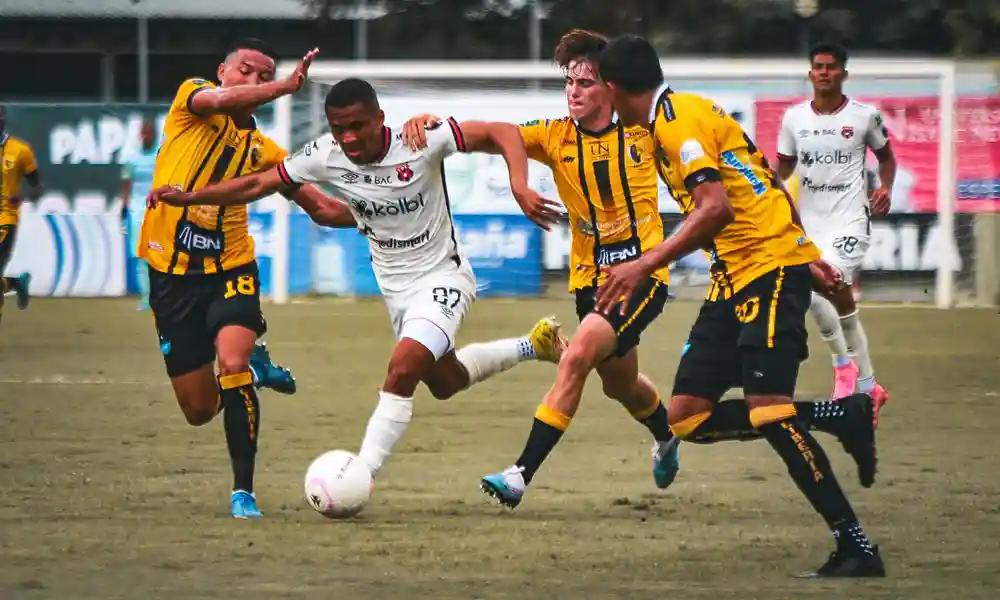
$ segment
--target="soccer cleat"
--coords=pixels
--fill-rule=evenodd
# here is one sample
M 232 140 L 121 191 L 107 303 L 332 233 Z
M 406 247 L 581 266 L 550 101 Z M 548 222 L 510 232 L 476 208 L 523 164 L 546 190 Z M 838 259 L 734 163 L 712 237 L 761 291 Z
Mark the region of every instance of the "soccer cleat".
M 834 383 L 833 400 L 837 400 L 854 394 L 859 374 L 859 370 L 856 364 L 852 361 L 848 361 L 845 365 L 834 367 Z
M 654 443 L 652 450 L 653 476 L 656 487 L 660 489 L 666 489 L 673 483 L 679 470 L 678 450 L 679 444 L 679 438 L 673 437 L 670 441 L 664 442 L 658 441 Z
M 243 490 L 234 490 L 231 495 L 231 512 L 233 517 L 237 519 L 257 519 L 263 516 L 257 506 L 255 495 Z
M 483 492 L 495 499 L 501 504 L 513 509 L 520 504 L 526 487 L 521 468 L 515 465 L 500 473 L 488 474 L 481 479 L 481 488 Z
M 833 552 L 825 564 L 815 571 L 799 575 L 800 578 L 860 578 L 885 577 L 886 573 L 883 561 L 876 545 L 872 554 L 862 553 L 853 553 L 849 554 L 838 551 Z
M 16 292 L 17 298 L 17 305 L 20 310 L 23 310 L 27 308 L 30 302 L 30 293 L 29 288 L 32 276 L 31 274 L 26 272 L 16 278 L 18 285 Z
M 873 402 L 871 397 L 865 394 L 854 394 L 840 400 L 845 413 L 846 421 L 843 432 L 839 435 L 839 439 L 844 449 L 855 461 L 858 468 L 858 474 L 861 485 L 866 488 L 870 488 L 874 484 L 877 467 L 877 452 L 873 416 Z
M 879 383 L 877 381 L 871 395 L 873 402 L 873 423 L 875 428 L 877 428 L 879 423 L 879 413 L 883 406 L 889 401 L 890 397 L 888 391 Z
M 557 364 L 568 344 L 568 340 L 561 333 L 561 325 L 554 316 L 541 319 L 535 324 L 528 336 L 535 353 L 537 359 Z
M 266 342 L 256 344 L 250 358 L 250 368 L 253 374 L 256 388 L 267 388 L 286 395 L 296 394 L 296 380 L 292 375 L 290 369 L 278 365 L 271 360 Z

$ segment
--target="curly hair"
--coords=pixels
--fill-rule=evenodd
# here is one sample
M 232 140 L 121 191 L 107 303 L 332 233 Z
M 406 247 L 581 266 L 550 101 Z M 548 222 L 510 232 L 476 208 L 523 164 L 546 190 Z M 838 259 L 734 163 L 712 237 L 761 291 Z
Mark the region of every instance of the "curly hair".
M 583 59 L 597 64 L 601 53 L 607 45 L 609 39 L 602 34 L 593 31 L 582 29 L 572 29 L 563 35 L 555 47 L 554 60 L 561 68 L 566 69 L 572 61 Z

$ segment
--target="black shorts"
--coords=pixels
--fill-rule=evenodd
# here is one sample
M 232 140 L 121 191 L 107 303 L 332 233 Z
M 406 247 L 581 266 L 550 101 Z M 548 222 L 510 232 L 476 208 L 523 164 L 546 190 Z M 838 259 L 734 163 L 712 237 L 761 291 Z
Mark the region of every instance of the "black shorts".
M 216 360 L 215 339 L 222 327 L 235 325 L 245 327 L 263 336 L 267 327 L 261 311 L 259 274 L 256 262 L 219 273 L 195 275 L 170 275 L 149 268 L 149 303 L 153 314 L 168 375 L 174 377 L 193 371 Z
M 800 363 L 808 357 L 806 318 L 811 299 L 812 281 L 808 264 L 778 268 L 759 277 L 728 299 L 704 303 L 694 324 L 682 353 L 674 384 L 673 395 L 690 395 L 718 402 L 731 387 L 742 387 L 746 395 L 776 395 L 793 397 Z
M 618 342 L 613 357 L 623 357 L 639 344 L 641 334 L 661 313 L 668 296 L 667 285 L 654 278 L 650 278 L 637 287 L 623 315 L 617 306 L 606 315 L 600 315 L 611 324 L 617 334 Z M 594 311 L 597 287 L 587 287 L 576 290 L 576 313 L 580 321 Z
M 17 232 L 17 225 L 0 225 L 0 276 L 7 266 L 12 256 Z

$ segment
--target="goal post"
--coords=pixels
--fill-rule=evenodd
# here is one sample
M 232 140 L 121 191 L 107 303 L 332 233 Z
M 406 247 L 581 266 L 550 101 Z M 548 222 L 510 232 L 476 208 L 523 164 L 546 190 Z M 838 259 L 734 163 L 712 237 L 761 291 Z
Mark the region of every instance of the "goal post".
M 320 61 L 310 66 L 309 83 L 300 94 L 280 98 L 275 105 L 276 142 L 292 151 L 326 126 L 322 121 L 323 88 L 350 76 L 369 80 L 381 94 L 403 96 L 416 90 L 423 101 L 398 104 L 393 113 L 386 109 L 388 122 L 400 122 L 423 110 L 440 113 L 442 109 L 434 110 L 434 103 L 457 99 L 474 106 L 479 98 L 513 98 L 516 94 L 535 95 L 541 87 L 556 96 L 564 74 L 552 63 L 528 61 Z M 851 58 L 847 92 L 864 100 L 887 93 L 869 90 L 922 82 L 923 94 L 937 98 L 936 188 L 926 194 L 936 196 L 936 243 L 946 249 L 933 274 L 933 303 L 945 309 L 956 304 L 954 264 L 947 258 L 955 245 L 957 108 L 958 94 L 957 69 L 955 61 L 899 58 Z M 807 96 L 806 73 L 809 66 L 801 59 L 694 58 L 661 60 L 664 76 L 676 89 L 711 94 L 710 89 L 723 94 L 743 93 L 762 98 L 770 96 L 803 97 Z M 279 303 L 288 302 L 288 245 L 290 204 L 276 203 L 273 235 L 272 300 Z M 279 64 L 277 77 L 289 75 L 297 63 L 288 60 Z M 562 99 L 561 114 L 538 114 L 532 118 L 553 118 L 565 115 L 565 103 Z M 781 91 L 773 92 L 766 82 L 780 82 Z M 868 82 L 865 90 L 854 92 L 858 81 Z M 455 114 L 456 118 L 490 118 Z M 768 149 L 773 145 L 757 140 L 758 145 Z M 511 120 L 498 114 L 497 120 Z M 661 187 L 661 207 L 665 206 Z

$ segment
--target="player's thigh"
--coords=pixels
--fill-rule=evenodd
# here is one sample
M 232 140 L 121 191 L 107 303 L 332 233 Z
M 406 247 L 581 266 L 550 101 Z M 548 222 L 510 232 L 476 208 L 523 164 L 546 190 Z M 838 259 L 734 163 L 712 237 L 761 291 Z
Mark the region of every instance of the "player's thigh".
M 149 268 L 150 290 L 149 302 L 168 376 L 174 378 L 197 370 L 215 362 L 214 333 L 207 328 L 205 319 L 211 300 L 212 288 L 202 276 L 169 275 Z
M 735 315 L 740 324 L 739 345 L 742 387 L 749 402 L 755 397 L 793 397 L 800 364 L 808 357 L 806 321 L 811 298 L 811 274 L 807 264 L 788 267 L 782 267 L 760 277 L 738 293 L 734 299 Z
M 428 275 L 412 292 L 394 298 L 390 310 L 398 340 L 409 337 L 425 345 L 437 360 L 455 348 L 456 338 L 462 323 L 471 310 L 476 297 L 476 281 L 470 270 L 457 270 Z
M 698 398 L 717 403 L 729 389 L 740 384 L 741 365 L 738 348 L 739 324 L 735 319 L 732 302 L 727 299 L 711 302 L 704 302 L 691 329 L 687 340 L 682 350 L 673 385 L 672 397 Z M 672 399 L 671 407 L 675 406 Z
M 12 256 L 17 233 L 17 225 L 0 225 L 0 276 L 2 276 Z
M 212 285 L 205 322 L 217 351 L 221 367 L 226 371 L 238 371 L 246 368 L 255 340 L 266 332 L 267 325 L 261 311 L 260 282 L 257 265 L 255 261 L 246 265 L 207 277 L 212 281 Z
M 817 242 L 823 260 L 840 271 L 846 286 L 852 285 L 863 264 L 864 258 L 871 244 L 871 238 L 865 226 L 860 225 L 847 228 L 821 237 Z
M 600 314 L 610 325 L 616 338 L 616 345 L 609 358 L 623 358 L 639 345 L 641 335 L 645 330 L 662 312 L 668 296 L 667 285 L 653 278 L 648 278 L 637 287 L 628 305 L 621 311 L 618 306 L 607 314 Z M 596 288 L 590 287 L 576 291 L 576 309 L 578 318 L 582 321 L 594 311 Z

